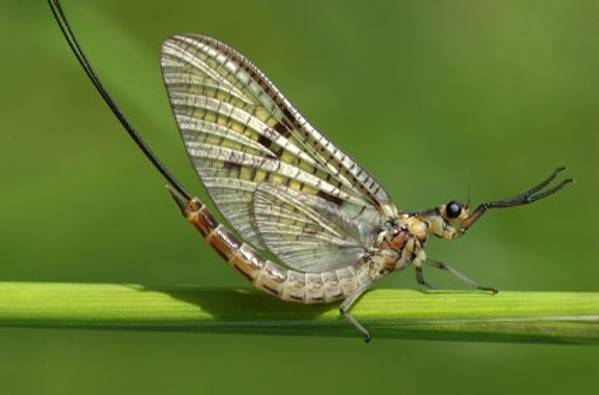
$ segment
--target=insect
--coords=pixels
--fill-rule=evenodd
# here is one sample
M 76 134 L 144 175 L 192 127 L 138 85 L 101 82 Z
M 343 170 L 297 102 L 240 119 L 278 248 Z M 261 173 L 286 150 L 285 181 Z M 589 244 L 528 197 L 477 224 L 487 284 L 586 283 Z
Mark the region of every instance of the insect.
M 340 312 L 368 341 L 371 335 L 350 313 L 350 308 L 376 281 L 392 273 L 413 265 L 418 283 L 428 287 L 423 274 L 424 265 L 451 272 L 474 288 L 497 293 L 493 288 L 481 286 L 442 262 L 428 259 L 423 249 L 430 237 L 452 240 L 462 236 L 487 210 L 530 204 L 553 194 L 574 180 L 566 179 L 550 186 L 564 167 L 560 167 L 539 184 L 511 198 L 483 203 L 471 211 L 467 204 L 454 201 L 420 212 L 406 212 L 398 209 L 376 179 L 309 124 L 265 75 L 243 56 L 215 39 L 197 35 L 178 35 L 165 40 L 161 52 L 162 73 L 176 122 L 192 164 L 221 214 L 235 230 L 235 234 L 216 221 L 204 204 L 187 192 L 161 163 L 119 109 L 101 83 L 75 38 L 58 0 L 49 0 L 52 11 L 66 39 L 82 67 L 111 110 L 142 151 L 168 182 L 168 188 L 184 216 L 226 261 L 257 288 L 283 300 L 308 304 L 341 301 Z M 268 251 L 277 258 L 277 262 L 263 258 L 261 251 Z

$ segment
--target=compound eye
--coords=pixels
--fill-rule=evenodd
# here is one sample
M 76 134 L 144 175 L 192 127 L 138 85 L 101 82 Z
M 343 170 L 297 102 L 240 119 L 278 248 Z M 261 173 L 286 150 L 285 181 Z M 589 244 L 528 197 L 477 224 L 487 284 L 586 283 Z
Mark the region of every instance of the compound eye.
M 462 205 L 459 203 L 455 201 L 450 201 L 450 202 L 446 204 L 445 208 L 446 216 L 451 219 L 455 219 L 455 218 L 459 217 L 462 211 Z

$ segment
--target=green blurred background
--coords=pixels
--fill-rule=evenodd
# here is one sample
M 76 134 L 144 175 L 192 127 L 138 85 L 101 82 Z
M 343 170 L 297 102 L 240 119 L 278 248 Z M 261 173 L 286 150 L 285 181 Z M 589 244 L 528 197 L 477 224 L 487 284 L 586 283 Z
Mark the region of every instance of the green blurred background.
M 532 206 L 489 214 L 468 236 L 453 243 L 435 241 L 429 244 L 428 255 L 451 263 L 476 280 L 506 290 L 599 291 L 598 127 L 599 91 L 599 3 L 595 1 L 375 1 L 361 2 L 279 1 L 70 1 L 64 4 L 79 38 L 106 85 L 143 135 L 185 185 L 201 197 L 206 196 L 190 167 L 171 116 L 160 74 L 157 52 L 164 37 L 182 31 L 211 35 L 235 47 L 259 66 L 312 122 L 380 179 L 400 207 L 416 211 L 455 198 L 464 200 L 471 185 L 474 200 L 502 198 L 530 186 L 558 165 L 565 164 L 578 182 L 557 196 Z M 70 54 L 44 1 L 3 1 L 0 7 L 0 107 L 1 131 L 0 281 L 102 282 L 235 287 L 249 285 L 223 263 L 180 218 L 159 177 L 124 134 Z M 558 393 L 595 391 L 599 372 L 599 348 L 587 347 L 376 340 L 366 347 L 360 339 L 305 338 L 101 331 L 1 329 L 0 334 L 0 390 L 1 394 L 218 393 L 444 393 Z M 412 270 L 389 277 L 381 286 L 416 288 Z M 429 273 L 430 281 L 444 287 L 462 287 L 442 273 Z

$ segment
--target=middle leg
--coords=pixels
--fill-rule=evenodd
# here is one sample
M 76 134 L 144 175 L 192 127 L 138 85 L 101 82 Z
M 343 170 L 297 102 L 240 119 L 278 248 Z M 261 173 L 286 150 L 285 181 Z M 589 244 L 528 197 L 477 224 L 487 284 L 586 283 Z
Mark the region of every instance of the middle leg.
M 428 259 L 425 262 L 425 263 L 435 268 L 446 271 L 452 274 L 460 280 L 465 283 L 474 288 L 485 291 L 489 291 L 495 294 L 499 292 L 498 290 L 492 287 L 487 286 L 483 286 L 454 269 L 448 265 L 444 263 L 439 261 Z M 417 280 L 418 278 L 418 269 L 417 271 Z M 426 286 L 426 282 L 422 285 Z M 422 278 L 423 282 L 424 280 L 423 276 Z M 422 276 L 422 273 L 419 274 Z

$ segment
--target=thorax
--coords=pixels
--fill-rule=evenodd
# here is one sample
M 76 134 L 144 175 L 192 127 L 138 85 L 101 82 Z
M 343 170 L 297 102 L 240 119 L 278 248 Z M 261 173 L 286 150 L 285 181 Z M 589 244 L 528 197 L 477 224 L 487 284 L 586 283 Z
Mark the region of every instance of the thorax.
M 374 272 L 378 271 L 380 276 L 403 269 L 415 260 L 425 260 L 424 249 L 428 234 L 427 224 L 417 217 L 406 214 L 401 214 L 396 217 L 386 222 L 379 237 L 379 243 L 378 252 L 373 256 Z

